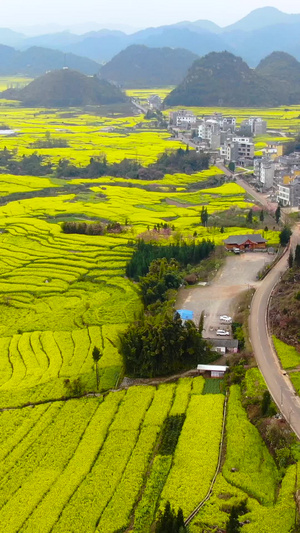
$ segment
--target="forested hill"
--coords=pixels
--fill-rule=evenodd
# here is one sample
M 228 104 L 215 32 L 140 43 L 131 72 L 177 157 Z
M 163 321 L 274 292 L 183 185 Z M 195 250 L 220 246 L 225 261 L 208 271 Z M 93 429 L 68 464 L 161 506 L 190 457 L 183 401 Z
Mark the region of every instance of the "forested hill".
M 89 77 L 75 71 L 67 69 L 63 69 L 50 72 L 38 78 L 22 89 L 13 89 L 2 92 L 0 95 L 3 98 L 20 100 L 25 106 L 42 107 L 62 107 L 73 106 L 96 105 L 119 103 L 126 101 L 126 96 L 116 87 L 105 80 L 100 80 L 95 76 Z
M 171 85 L 175 85 L 181 82 L 185 76 L 189 68 L 198 56 L 190 51 L 184 49 L 158 48 L 149 48 L 143 45 L 132 45 L 119 53 L 109 62 L 101 68 L 100 77 L 116 82 L 124 87 L 155 87 Z
M 297 88 L 290 77 L 291 73 L 300 73 L 300 65 L 295 59 L 293 66 L 289 55 L 283 53 L 281 59 L 274 62 L 274 68 L 269 67 L 267 76 L 263 63 L 255 70 L 250 68 L 242 59 L 227 52 L 217 53 L 213 52 L 194 62 L 183 82 L 169 94 L 165 100 L 165 104 L 169 106 L 180 105 L 217 106 L 250 107 L 262 106 L 269 107 L 287 104 L 300 104 L 300 82 Z M 290 65 L 283 77 L 282 82 L 284 86 L 284 91 L 281 90 L 281 85 L 276 83 L 270 83 L 270 73 L 275 77 L 278 61 L 281 65 L 282 62 Z M 265 65 L 269 62 L 265 59 Z
M 98 63 L 85 57 L 81 57 L 72 53 L 64 53 L 58 50 L 53 50 L 37 46 L 31 47 L 24 51 L 20 51 L 8 46 L 0 45 L 0 74 L 5 76 L 10 75 L 21 75 L 35 77 L 43 74 L 49 70 L 59 69 L 65 66 L 83 73 L 89 75 L 97 74 L 100 68 Z
M 257 67 L 255 71 L 269 81 L 272 85 L 276 86 L 282 97 L 284 104 L 294 104 L 300 103 L 300 62 L 296 60 L 293 56 L 284 52 L 274 52 L 262 60 Z

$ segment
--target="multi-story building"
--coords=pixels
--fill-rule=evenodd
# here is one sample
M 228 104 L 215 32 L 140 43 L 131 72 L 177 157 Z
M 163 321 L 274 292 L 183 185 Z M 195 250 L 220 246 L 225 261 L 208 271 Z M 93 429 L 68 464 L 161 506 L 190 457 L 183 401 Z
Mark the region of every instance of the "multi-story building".
M 208 142 L 210 148 L 214 150 L 219 148 L 221 143 L 220 125 L 218 121 L 214 119 L 204 119 L 201 123 L 198 128 L 198 136 L 204 141 Z
M 280 203 L 284 206 L 296 207 L 300 208 L 300 175 L 296 175 L 293 180 L 286 184 L 283 183 L 278 185 L 277 198 Z
M 253 160 L 254 156 L 254 145 L 253 141 L 251 137 L 237 137 L 233 136 L 232 141 L 238 143 L 238 145 L 239 159 L 245 161 L 243 162 L 248 162 Z
M 263 118 L 257 117 L 250 117 L 250 118 L 243 121 L 242 122 L 240 128 L 240 132 L 244 135 L 253 135 L 253 136 L 266 134 L 267 128 L 267 122 L 262 119 Z
M 178 127 L 182 126 L 186 127 L 190 127 L 195 124 L 197 120 L 196 116 L 192 113 L 186 110 L 181 110 L 174 112 L 170 112 L 169 117 L 170 121 L 170 125 L 171 124 Z
M 271 159 L 267 157 L 256 159 L 254 161 L 254 174 L 262 186 L 263 190 L 267 190 L 273 187 L 275 171 L 275 162 L 271 160 Z
M 239 158 L 239 147 L 238 143 L 233 141 L 233 140 L 228 139 L 220 148 L 220 156 L 227 162 L 237 162 Z
M 251 138 L 247 137 L 238 137 L 232 134 L 227 136 L 227 138 L 221 146 L 220 151 L 220 156 L 227 161 L 233 161 L 237 163 L 240 162 L 243 166 L 253 162 L 254 152 L 254 145 Z

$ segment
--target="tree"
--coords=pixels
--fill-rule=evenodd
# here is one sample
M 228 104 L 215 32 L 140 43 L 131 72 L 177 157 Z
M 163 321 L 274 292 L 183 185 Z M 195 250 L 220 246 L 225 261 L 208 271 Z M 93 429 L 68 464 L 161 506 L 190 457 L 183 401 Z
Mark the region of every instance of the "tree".
M 224 233 L 224 228 L 223 225 L 220 229 L 220 233 Z
M 290 238 L 290 237 L 292 234 L 292 232 L 289 227 L 285 226 L 284 227 L 280 234 L 279 233 L 280 245 L 284 247 L 288 245 Z
M 261 407 L 262 413 L 263 416 L 267 415 L 270 405 L 271 401 L 271 397 L 269 391 L 265 391 L 263 395 L 262 403 Z
M 160 512 L 156 526 L 155 533 L 182 533 L 186 532 L 186 529 L 184 523 L 183 513 L 181 508 L 178 509 L 177 516 L 175 511 L 171 507 L 169 500 L 165 506 L 164 512 Z
M 295 263 L 298 269 L 299 267 L 300 269 L 300 245 L 298 244 L 296 245 L 295 254 Z
M 279 221 L 281 216 L 281 208 L 279 203 L 275 212 L 275 218 L 277 225 Z
M 260 216 L 259 217 L 261 222 L 265 221 L 264 220 L 264 212 L 262 209 L 260 212 Z
M 231 172 L 235 172 L 235 162 L 231 161 L 230 162 L 228 166 L 228 168 Z
M 253 222 L 253 213 L 252 209 L 250 209 L 247 215 L 246 219 L 249 224 L 252 224 Z
M 98 363 L 102 355 L 102 354 L 98 347 L 94 346 L 92 354 L 93 359 L 95 364 L 96 371 L 96 375 L 97 391 L 99 387 L 99 374 Z
M 288 260 L 288 264 L 290 269 L 293 267 L 294 259 L 292 251 L 290 251 Z
M 200 214 L 201 220 L 203 226 L 207 226 L 208 216 L 208 214 L 207 207 L 202 206 L 202 209 Z
M 238 517 L 238 508 L 237 506 L 233 506 L 230 513 L 229 521 L 227 522 L 226 529 L 226 533 L 239 533 L 240 531 L 240 525 Z

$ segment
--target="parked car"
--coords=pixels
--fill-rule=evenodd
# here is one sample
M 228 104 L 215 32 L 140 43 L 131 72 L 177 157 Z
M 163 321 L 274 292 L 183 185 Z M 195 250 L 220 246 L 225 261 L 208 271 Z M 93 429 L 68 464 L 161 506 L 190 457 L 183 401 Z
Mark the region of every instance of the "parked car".
M 240 254 L 240 249 L 236 247 L 235 247 L 231 250 L 236 254 Z
M 229 336 L 230 333 L 229 332 L 222 329 L 218 329 L 216 332 L 217 335 L 220 336 Z
M 230 323 L 228 324 L 232 323 L 232 317 L 231 317 L 227 315 L 221 315 L 219 318 L 221 322 L 226 323 Z

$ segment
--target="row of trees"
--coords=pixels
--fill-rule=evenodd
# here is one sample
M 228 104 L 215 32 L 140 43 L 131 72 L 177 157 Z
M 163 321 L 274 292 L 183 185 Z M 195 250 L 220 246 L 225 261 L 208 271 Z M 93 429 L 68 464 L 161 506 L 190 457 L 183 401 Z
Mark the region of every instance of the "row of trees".
M 18 175 L 22 175 L 43 176 L 48 174 L 52 172 L 52 164 L 48 162 L 44 163 L 43 157 L 38 155 L 36 152 L 28 156 L 23 155 L 22 159 L 17 159 L 17 151 L 15 150 L 9 151 L 5 146 L 4 149 L 0 151 L 0 168 L 3 172 L 7 172 L 11 174 Z
M 108 164 L 106 154 L 99 154 L 99 156 L 91 158 L 89 164 L 84 167 L 78 167 L 70 162 L 68 159 L 61 159 L 55 170 L 56 177 L 82 177 L 91 179 L 107 175 L 111 176 L 135 179 L 157 180 L 163 178 L 164 174 L 180 172 L 189 173 L 205 170 L 209 168 L 209 156 L 206 154 L 200 154 L 194 151 L 180 149 L 173 151 L 166 151 L 158 158 L 157 162 L 145 167 L 136 160 L 124 158 L 120 163 Z M 51 163 L 44 163 L 44 158 L 36 153 L 17 159 L 17 150 L 10 151 L 5 147 L 0 153 L 0 168 L 12 174 L 21 175 L 45 175 L 53 172 L 53 167 Z M 50 138 L 38 142 L 41 147 L 55 147 L 58 143 L 63 146 L 62 142 Z
M 153 260 L 165 258 L 168 260 L 175 259 L 179 263 L 181 267 L 187 266 L 188 264 L 193 265 L 200 263 L 203 259 L 207 258 L 214 249 L 214 244 L 212 241 L 203 239 L 200 243 L 193 240 L 191 242 L 183 241 L 177 244 L 175 243 L 164 246 L 160 246 L 156 244 L 147 243 L 142 239 L 137 242 L 137 247 L 130 261 L 126 267 L 126 275 L 132 279 L 137 281 L 149 271 L 150 264 Z
M 96 235 L 103 235 L 107 232 L 116 233 L 122 233 L 122 227 L 118 222 L 113 222 L 108 224 L 94 223 L 77 222 L 69 221 L 64 221 L 62 224 L 62 231 L 67 234 L 73 234 Z

